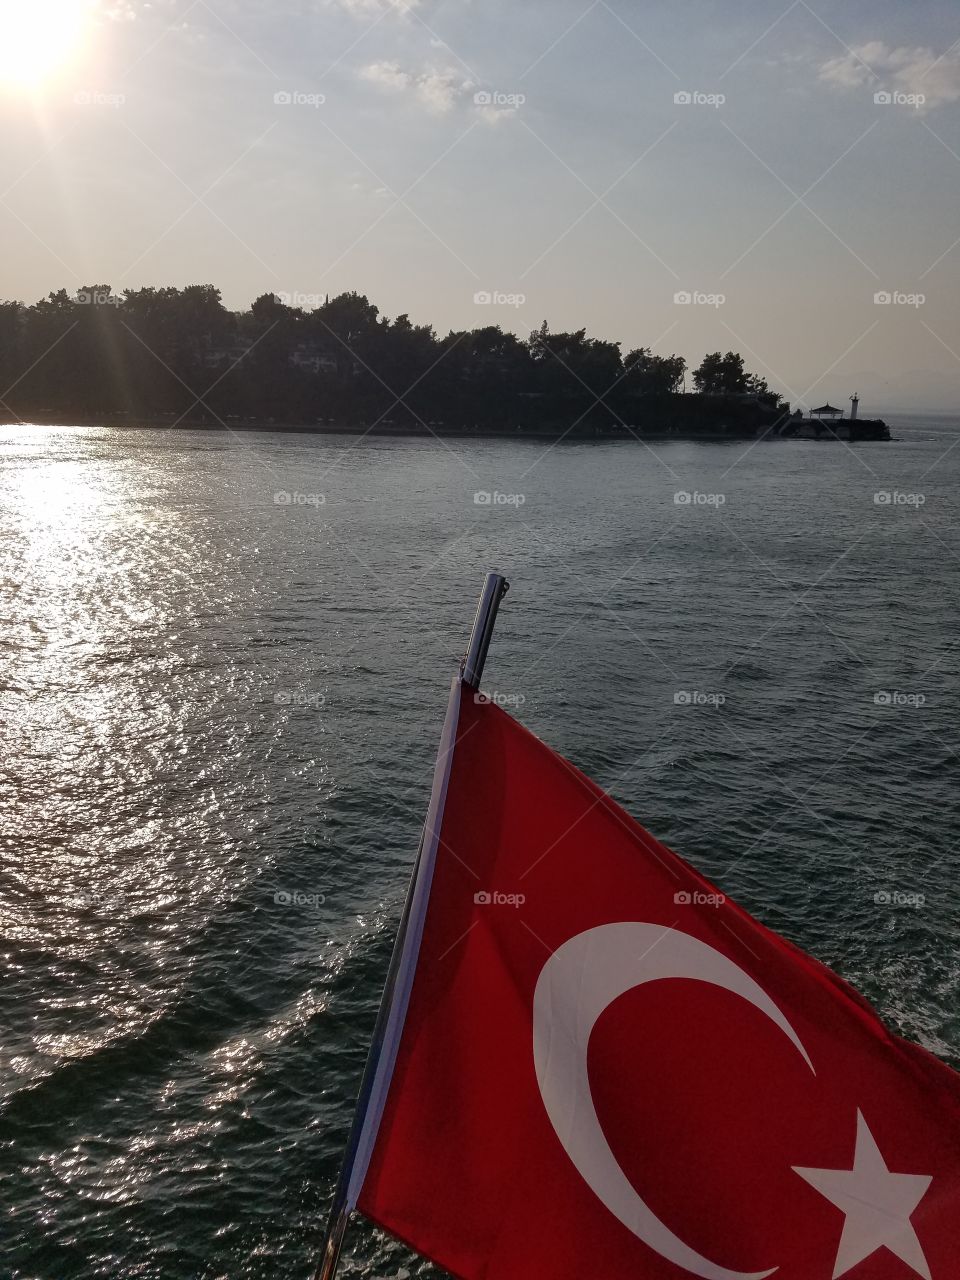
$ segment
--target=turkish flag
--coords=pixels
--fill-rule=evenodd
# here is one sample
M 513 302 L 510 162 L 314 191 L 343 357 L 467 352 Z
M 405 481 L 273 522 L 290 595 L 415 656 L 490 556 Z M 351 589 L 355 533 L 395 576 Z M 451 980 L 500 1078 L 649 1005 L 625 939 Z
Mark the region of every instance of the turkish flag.
M 455 690 L 452 717 L 455 740 L 405 1019 L 358 1202 L 362 1213 L 463 1280 L 583 1279 L 732 1280 L 775 1274 L 783 1280 L 907 1280 L 960 1278 L 960 1076 L 923 1050 L 892 1035 L 856 993 L 828 969 L 761 925 L 637 824 L 590 781 L 499 709 L 462 685 Z

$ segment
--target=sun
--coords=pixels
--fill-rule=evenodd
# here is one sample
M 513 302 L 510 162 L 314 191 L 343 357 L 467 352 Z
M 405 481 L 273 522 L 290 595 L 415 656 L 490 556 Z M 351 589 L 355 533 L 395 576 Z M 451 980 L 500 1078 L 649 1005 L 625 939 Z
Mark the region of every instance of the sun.
M 70 61 L 82 47 L 96 0 L 0 0 L 0 85 L 36 87 L 48 80 Z

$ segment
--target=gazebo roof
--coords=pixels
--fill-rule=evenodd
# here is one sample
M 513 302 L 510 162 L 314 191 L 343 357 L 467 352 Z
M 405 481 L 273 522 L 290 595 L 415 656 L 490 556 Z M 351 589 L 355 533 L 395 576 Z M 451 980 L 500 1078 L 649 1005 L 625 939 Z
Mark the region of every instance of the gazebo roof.
M 811 413 L 816 414 L 823 414 L 827 413 L 832 414 L 841 414 L 842 410 L 827 403 L 827 404 L 811 410 Z

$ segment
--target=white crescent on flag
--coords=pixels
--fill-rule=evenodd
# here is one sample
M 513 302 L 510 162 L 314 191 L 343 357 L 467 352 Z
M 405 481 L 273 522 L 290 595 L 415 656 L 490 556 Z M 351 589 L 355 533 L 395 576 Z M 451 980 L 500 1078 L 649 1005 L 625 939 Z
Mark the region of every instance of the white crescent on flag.
M 590 1037 L 597 1020 L 612 1002 L 633 988 L 658 979 L 679 978 L 708 982 L 741 997 L 769 1018 L 792 1043 L 815 1075 L 813 1064 L 792 1026 L 761 987 L 729 958 L 695 937 L 671 928 L 638 922 L 621 922 L 596 927 L 576 935 L 557 949 L 543 967 L 534 993 L 533 1038 L 536 1075 L 547 1113 L 560 1141 L 582 1177 L 611 1212 L 643 1242 L 667 1260 L 706 1280 L 762 1280 L 778 1269 L 741 1273 L 706 1259 L 676 1236 L 648 1207 L 624 1173 L 606 1139 L 591 1095 L 587 1062 Z

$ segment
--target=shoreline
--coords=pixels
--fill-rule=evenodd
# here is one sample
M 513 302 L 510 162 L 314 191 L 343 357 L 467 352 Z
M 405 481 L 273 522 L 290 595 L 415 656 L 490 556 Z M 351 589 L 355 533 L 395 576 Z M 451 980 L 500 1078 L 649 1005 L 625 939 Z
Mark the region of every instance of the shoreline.
M 471 428 L 432 424 L 426 427 L 401 427 L 383 424 L 274 422 L 246 419 L 222 422 L 186 418 L 172 421 L 167 418 L 122 416 L 112 421 L 109 416 L 90 417 L 80 414 L 67 422 L 60 416 L 42 415 L 29 420 L 0 415 L 0 426 L 79 428 L 122 430 L 207 431 L 229 434 L 255 432 L 278 434 L 374 436 L 378 438 L 423 439 L 439 438 L 531 440 L 552 443 L 587 443 L 616 441 L 699 442 L 711 443 L 790 440 L 762 428 L 718 431 L 682 431 L 646 430 L 634 424 L 614 430 L 596 427 L 589 430 L 566 428 L 497 427 L 489 426 Z M 830 433 L 825 438 L 837 438 Z

